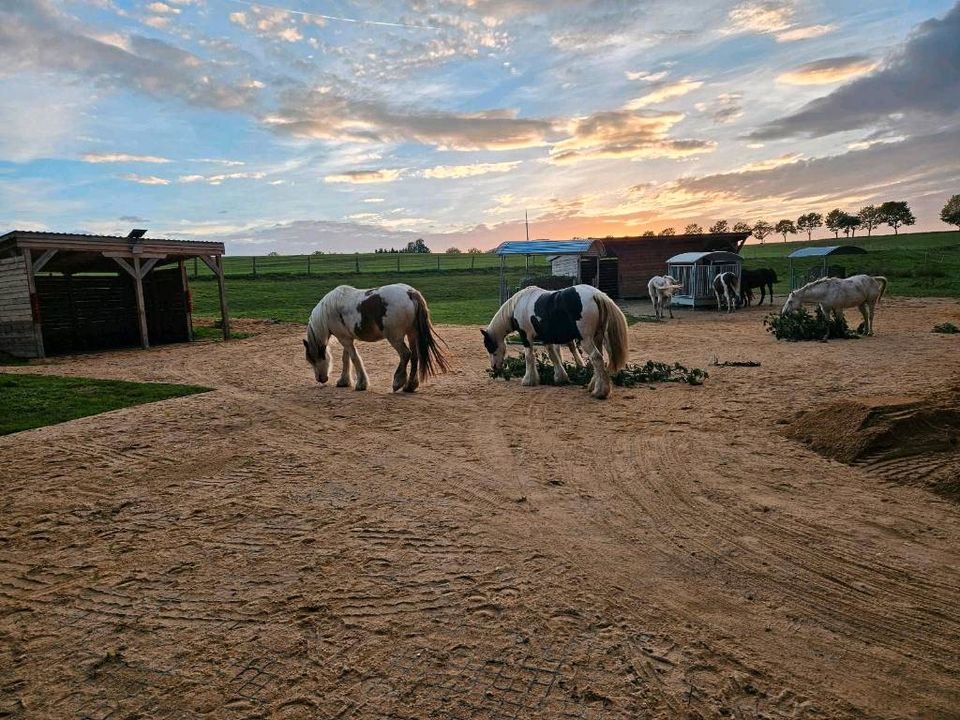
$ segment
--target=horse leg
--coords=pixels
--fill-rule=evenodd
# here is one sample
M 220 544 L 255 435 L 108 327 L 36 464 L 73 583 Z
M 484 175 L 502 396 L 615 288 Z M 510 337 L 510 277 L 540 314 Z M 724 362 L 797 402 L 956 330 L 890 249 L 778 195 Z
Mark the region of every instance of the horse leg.
M 357 377 L 355 385 L 355 390 L 360 391 L 366 390 L 368 386 L 368 377 L 366 373 L 365 368 L 353 341 L 348 341 L 349 353 L 354 366 L 357 372 Z
M 668 297 L 665 301 L 665 303 L 669 313 L 669 317 L 674 320 L 674 317 L 672 313 L 672 297 Z
M 863 318 L 865 334 L 869 336 L 873 334 L 872 329 L 872 309 L 866 301 L 857 306 Z
M 655 293 L 651 295 L 651 301 L 654 313 L 655 318 L 659 321 L 661 316 L 661 312 L 659 307 L 658 298 Z
M 576 366 L 582 368 L 584 365 L 583 359 L 577 346 L 576 340 L 566 344 L 571 353 Z
M 718 312 L 721 312 L 722 308 L 722 304 L 721 299 L 719 292 L 718 292 L 715 287 L 715 295 L 717 304 L 717 308 Z
M 536 365 L 536 357 L 532 345 L 525 348 L 526 372 L 521 383 L 522 386 L 534 386 L 539 384 L 539 377 Z
M 344 345 L 342 355 L 342 369 L 341 374 L 336 384 L 336 387 L 348 387 L 351 383 L 351 364 L 350 353 L 346 345 Z
M 411 349 L 409 375 L 403 388 L 403 392 L 413 392 L 419 387 L 419 367 L 420 359 L 417 354 L 412 351 L 417 341 L 417 336 L 413 333 L 408 333 L 407 339 Z
M 592 387 L 588 387 L 593 397 L 597 399 L 604 399 L 608 397 L 610 390 L 610 377 L 604 362 L 603 355 L 599 347 L 593 343 L 592 338 L 584 338 L 585 349 L 592 364 L 594 373 Z
M 565 384 L 569 383 L 569 378 L 563 365 L 561 354 L 558 345 L 550 344 L 546 346 L 548 354 L 554 366 L 554 372 L 555 384 Z
M 407 373 L 407 366 L 412 354 L 402 337 L 388 337 L 388 341 L 397 352 L 400 359 L 397 369 L 395 370 L 392 387 L 393 393 L 399 390 L 408 382 Z

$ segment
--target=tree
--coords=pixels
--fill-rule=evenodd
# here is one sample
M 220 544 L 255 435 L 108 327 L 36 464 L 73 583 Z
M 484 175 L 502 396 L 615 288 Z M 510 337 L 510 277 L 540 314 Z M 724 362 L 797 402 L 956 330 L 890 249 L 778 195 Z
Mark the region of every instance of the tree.
M 276 257 L 278 256 L 278 252 L 276 251 L 272 251 L 267 254 L 268 257 Z
M 821 214 L 812 212 L 801 216 L 800 216 L 796 223 L 796 229 L 800 232 L 806 232 L 808 235 L 808 241 L 812 239 L 812 234 L 813 230 L 823 225 L 823 217 Z
M 844 217 L 847 217 L 847 213 L 839 208 L 835 208 L 828 213 L 825 218 L 825 224 L 827 228 L 835 233 L 835 237 L 839 238 L 839 233 L 843 228 L 843 224 L 842 224 Z
M 410 253 L 429 253 L 431 252 L 422 239 L 420 237 L 415 241 L 409 241 L 405 249 L 405 252 Z
M 467 250 L 467 254 L 483 254 L 483 251 L 478 248 L 474 247 L 471 248 Z
M 461 254 L 461 250 L 459 248 L 455 247 L 450 247 L 445 250 L 446 255 L 447 254 L 453 254 L 457 255 Z
M 879 210 L 876 206 L 871 205 L 860 208 L 858 215 L 861 225 L 867 228 L 868 236 L 870 236 L 873 228 L 877 227 L 881 223 Z
M 952 196 L 947 202 L 941 211 L 940 218 L 945 224 L 956 225 L 960 231 L 960 194 Z
M 667 227 L 662 230 L 660 234 L 662 236 L 672 236 L 676 234 L 675 228 L 671 227 Z
M 900 226 L 909 226 L 915 224 L 916 220 L 906 201 L 889 201 L 884 203 L 878 208 L 881 222 L 888 225 L 894 229 L 896 235 Z
M 852 215 L 844 212 L 839 222 L 839 226 L 843 231 L 846 236 L 851 236 L 851 234 L 855 237 L 856 230 L 861 224 L 860 218 L 856 215 Z
M 641 237 L 655 237 L 656 233 L 652 230 L 647 230 L 642 233 Z
M 761 219 L 753 226 L 752 233 L 763 245 L 764 238 L 774 232 L 775 230 L 774 226 Z
M 325 254 L 323 250 L 316 250 L 312 252 L 313 257 L 314 256 L 320 256 Z M 376 252 L 380 252 L 382 251 L 378 249 Z
M 703 229 L 700 225 L 695 223 L 690 223 L 685 228 L 685 234 L 703 234 Z
M 744 232 L 752 234 L 754 229 L 747 223 L 743 221 L 738 221 L 732 226 L 732 231 L 739 233 Z
M 784 219 L 778 222 L 775 227 L 775 232 L 782 235 L 785 243 L 787 239 L 787 234 L 797 234 L 797 229 L 792 220 Z
M 711 233 L 724 233 L 728 232 L 728 224 L 726 220 L 718 220 L 714 225 L 710 226 L 709 231 Z

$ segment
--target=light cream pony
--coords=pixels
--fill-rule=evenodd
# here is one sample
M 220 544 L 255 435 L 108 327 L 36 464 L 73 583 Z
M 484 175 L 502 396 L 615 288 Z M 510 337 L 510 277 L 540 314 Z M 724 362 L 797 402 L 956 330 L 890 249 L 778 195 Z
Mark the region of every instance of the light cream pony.
M 809 283 L 790 293 L 781 311 L 781 315 L 794 310 L 805 304 L 817 304 L 828 319 L 831 312 L 840 313 L 846 308 L 858 307 L 863 317 L 866 335 L 873 335 L 874 325 L 874 317 L 876 306 L 885 292 L 888 282 L 885 277 L 860 274 L 845 278 L 822 278 Z

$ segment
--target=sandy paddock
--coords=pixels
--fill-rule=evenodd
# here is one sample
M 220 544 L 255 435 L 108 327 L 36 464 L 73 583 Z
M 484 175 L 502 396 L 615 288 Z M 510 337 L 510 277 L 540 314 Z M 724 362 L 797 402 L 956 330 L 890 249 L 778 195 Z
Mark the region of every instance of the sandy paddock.
M 879 309 L 876 339 L 795 345 L 778 343 L 762 330 L 757 308 L 730 316 L 676 311 L 677 320 L 631 327 L 631 355 L 704 367 L 712 360 L 762 360 L 762 368 L 714 368 L 704 387 L 667 385 L 623 391 L 602 403 L 573 388 L 534 388 L 488 379 L 477 328 L 440 328 L 458 357 L 458 370 L 408 395 L 388 392 L 395 357 L 386 343 L 363 346 L 373 388 L 365 393 L 318 386 L 302 360 L 301 327 L 249 322 L 260 334 L 250 340 L 68 358 L 24 371 L 205 384 L 216 392 L 148 405 L 0 438 L 0 716 L 20 718 L 713 718 L 959 717 L 960 704 L 960 507 L 935 495 L 817 455 L 781 432 L 795 413 L 841 397 L 913 396 L 946 386 L 960 371 L 960 338 L 930 334 L 933 323 L 960 320 L 956 301 L 889 299 Z

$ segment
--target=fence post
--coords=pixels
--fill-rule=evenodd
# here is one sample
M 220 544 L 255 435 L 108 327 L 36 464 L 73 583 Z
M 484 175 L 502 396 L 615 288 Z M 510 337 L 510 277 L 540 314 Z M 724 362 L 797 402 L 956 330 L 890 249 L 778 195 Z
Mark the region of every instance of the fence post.
M 311 273 L 311 256 L 312 255 L 308 254 L 306 260 L 307 258 L 307 275 L 309 276 Z
M 440 268 L 440 261 L 441 255 L 439 254 L 437 254 L 437 269 L 439 272 Z
M 194 268 L 193 275 L 194 279 L 197 279 L 198 275 L 198 259 L 196 256 L 194 259 Z
M 355 253 L 355 272 L 358 273 L 360 272 L 359 255 L 359 253 Z
M 396 256 L 397 268 L 397 272 L 400 272 L 400 262 L 401 254 L 397 252 Z
M 253 278 L 257 278 L 256 256 L 252 256 L 252 274 Z

